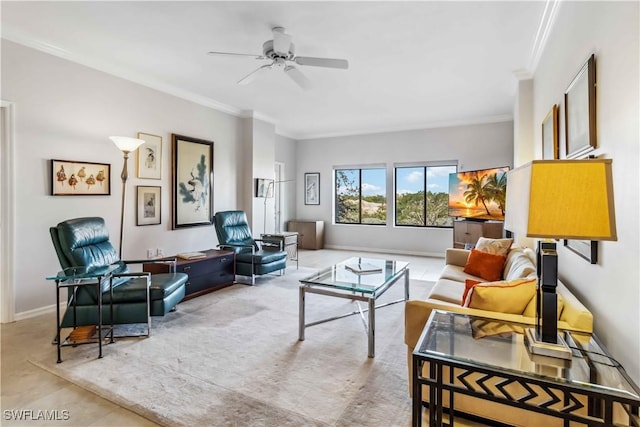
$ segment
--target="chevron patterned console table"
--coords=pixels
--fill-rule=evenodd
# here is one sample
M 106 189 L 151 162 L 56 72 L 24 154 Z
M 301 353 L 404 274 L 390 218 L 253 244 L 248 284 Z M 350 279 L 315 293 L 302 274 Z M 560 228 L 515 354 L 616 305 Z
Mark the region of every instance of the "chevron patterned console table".
M 573 353 L 572 360 L 566 360 L 530 355 L 524 342 L 523 330 L 531 325 L 520 324 L 433 310 L 412 356 L 413 427 L 422 425 L 423 408 L 429 408 L 429 426 L 453 425 L 457 416 L 506 425 L 542 425 L 639 426 L 640 389 L 633 383 L 619 363 L 609 355 L 594 335 L 562 331 Z

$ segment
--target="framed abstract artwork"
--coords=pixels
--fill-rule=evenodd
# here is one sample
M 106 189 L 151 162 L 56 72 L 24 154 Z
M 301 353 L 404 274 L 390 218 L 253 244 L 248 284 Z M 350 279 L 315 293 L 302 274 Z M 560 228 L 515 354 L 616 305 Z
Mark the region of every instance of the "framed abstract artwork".
M 542 158 L 546 160 L 559 158 L 558 118 L 558 105 L 554 104 L 551 110 L 542 122 Z
M 274 184 L 274 180 L 270 179 L 265 179 L 259 178 L 255 180 L 256 184 L 255 193 L 255 197 L 262 198 L 269 198 L 273 197 L 274 191 L 273 192 Z
M 137 150 L 137 178 L 158 179 L 162 178 L 161 170 L 162 166 L 162 137 L 160 136 L 143 133 L 138 133 L 137 138 L 146 141 Z
M 94 195 L 110 195 L 110 164 L 51 159 L 51 195 L 57 196 Z
M 582 156 L 597 147 L 596 134 L 596 77 L 595 56 L 591 55 L 567 89 L 564 95 L 565 134 L 566 148 L 566 158 L 576 158 Z
M 304 197 L 304 201 L 305 205 L 320 205 L 320 173 L 305 173 L 304 180 L 305 192 Z
M 156 225 L 161 224 L 161 186 L 137 186 L 136 205 L 136 219 L 137 217 L 136 225 L 140 226 L 147 225 Z
M 175 134 L 172 134 L 172 229 L 188 227 L 209 225 L 213 224 L 213 152 L 214 142 Z

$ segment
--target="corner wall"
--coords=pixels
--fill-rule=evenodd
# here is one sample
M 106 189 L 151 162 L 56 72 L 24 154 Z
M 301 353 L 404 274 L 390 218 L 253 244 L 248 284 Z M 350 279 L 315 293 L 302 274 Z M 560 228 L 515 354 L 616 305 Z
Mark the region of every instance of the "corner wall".
M 592 153 L 613 160 L 614 192 L 618 240 L 614 242 L 599 242 L 599 262 L 594 266 L 559 244 L 559 273 L 561 278 L 593 313 L 596 333 L 610 352 L 625 368 L 636 383 L 640 384 L 640 258 L 639 202 L 640 198 L 640 96 L 639 76 L 640 72 L 640 4 L 636 2 L 560 2 L 553 28 L 534 74 L 533 103 L 534 141 L 536 141 L 535 158 L 541 158 L 541 123 L 554 103 L 560 105 L 560 151 L 562 156 L 565 150 L 563 94 L 577 73 L 593 52 L 596 58 L 597 150 Z

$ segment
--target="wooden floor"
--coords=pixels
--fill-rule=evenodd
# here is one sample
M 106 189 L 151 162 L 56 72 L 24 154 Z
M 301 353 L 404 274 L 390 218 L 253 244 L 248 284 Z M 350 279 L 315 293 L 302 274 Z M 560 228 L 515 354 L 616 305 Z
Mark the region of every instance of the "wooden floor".
M 51 341 L 55 333 L 55 312 L 1 326 L 1 403 L 2 415 L 0 425 L 5 426 L 154 426 L 157 425 L 125 409 L 72 384 L 33 365 L 27 360 L 51 352 Z M 413 256 L 382 254 L 366 254 L 332 250 L 305 251 L 300 250 L 300 266 L 316 268 L 324 267 L 352 256 L 360 255 L 401 260 L 410 262 L 410 277 L 414 279 L 427 280 L 436 280 L 444 264 L 444 259 Z M 56 414 L 60 421 L 39 421 L 14 419 L 18 414 L 36 419 L 39 410 Z

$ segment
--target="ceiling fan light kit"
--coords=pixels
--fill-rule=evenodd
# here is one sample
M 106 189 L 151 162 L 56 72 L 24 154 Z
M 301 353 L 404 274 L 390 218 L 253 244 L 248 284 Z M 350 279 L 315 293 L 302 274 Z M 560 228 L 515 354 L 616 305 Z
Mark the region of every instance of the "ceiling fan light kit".
M 282 68 L 285 73 L 297 84 L 304 90 L 311 88 L 311 82 L 302 72 L 293 65 L 287 62 L 293 62 L 297 65 L 339 69 L 348 69 L 348 61 L 344 59 L 309 57 L 295 56 L 295 46 L 292 42 L 292 37 L 286 33 L 283 27 L 272 27 L 273 39 L 263 43 L 263 55 L 256 55 L 243 53 L 223 52 L 212 51 L 207 53 L 214 55 L 222 55 L 245 56 L 253 57 L 260 60 L 270 60 L 271 64 L 266 64 L 253 71 L 238 81 L 237 83 L 241 85 L 245 85 L 254 81 L 258 76 L 275 67 Z

